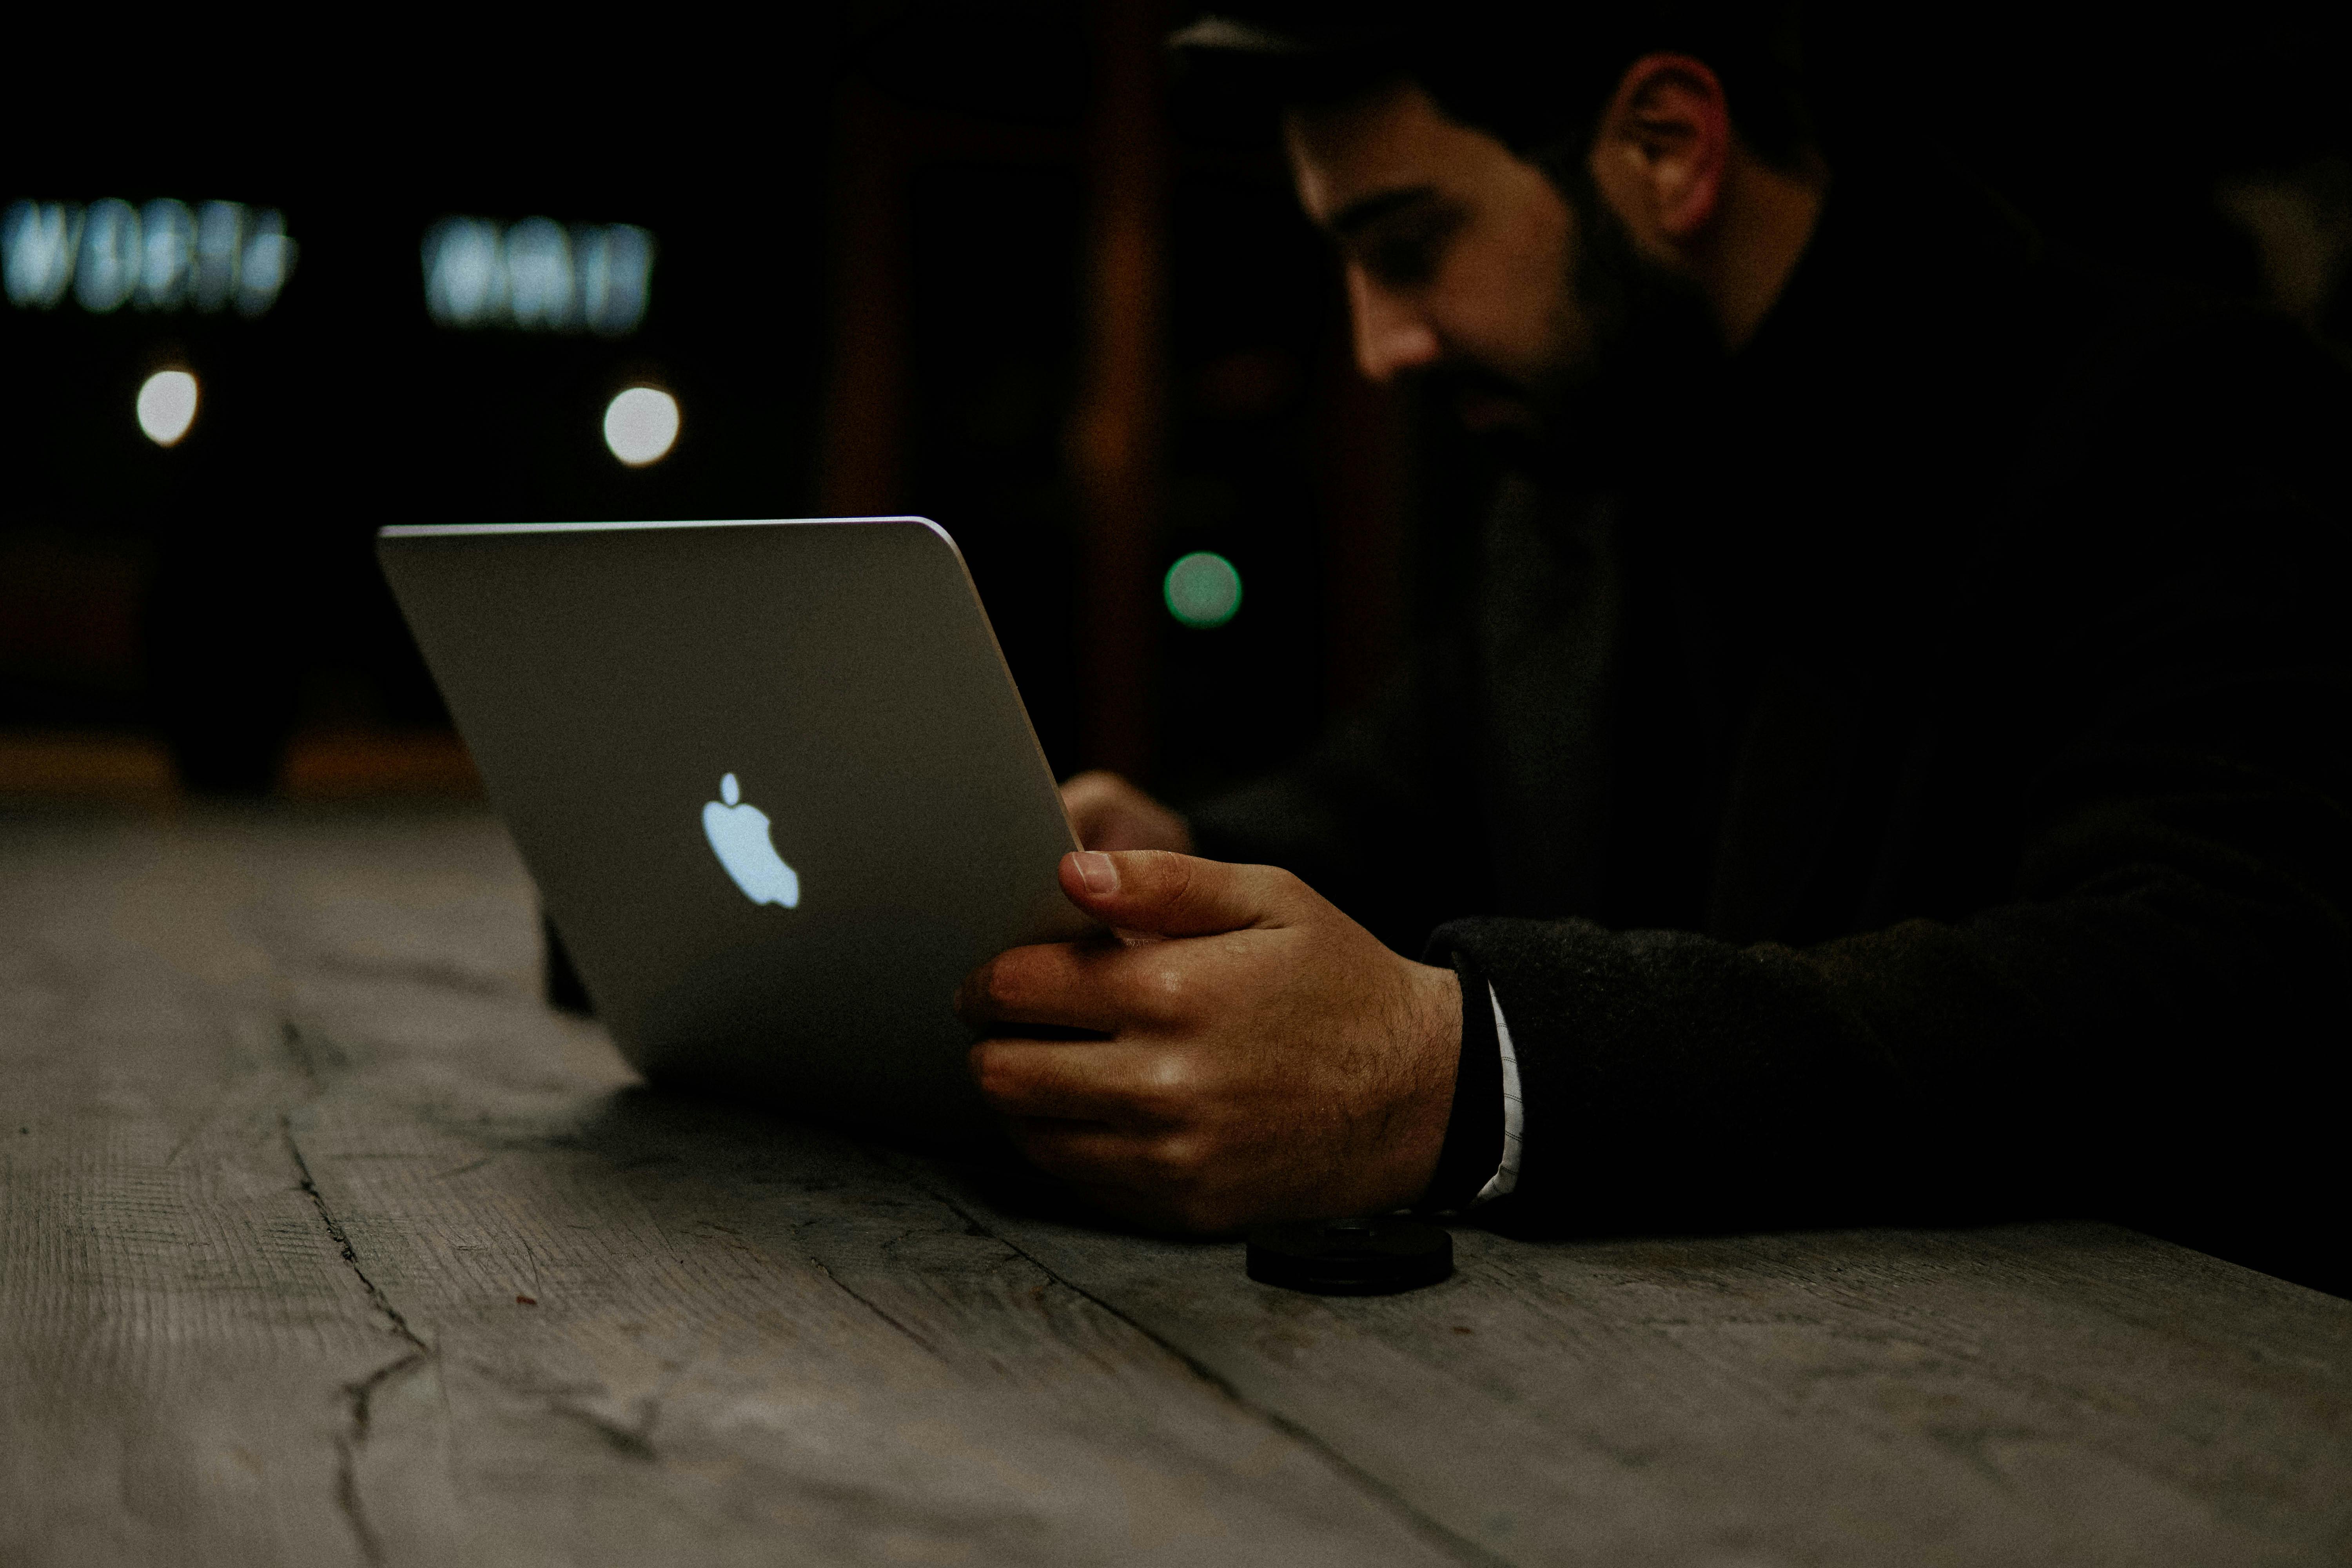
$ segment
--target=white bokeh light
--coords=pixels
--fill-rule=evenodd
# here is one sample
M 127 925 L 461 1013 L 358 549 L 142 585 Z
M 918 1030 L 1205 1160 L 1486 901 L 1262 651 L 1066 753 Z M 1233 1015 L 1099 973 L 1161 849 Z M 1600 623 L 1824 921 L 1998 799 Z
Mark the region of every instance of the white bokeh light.
M 634 386 L 620 392 L 608 405 L 604 419 L 604 433 L 607 445 L 618 459 L 631 467 L 647 466 L 667 455 L 676 441 L 681 423 L 677 403 L 669 394 L 652 387 Z
M 135 405 L 138 422 L 143 433 L 160 446 L 170 447 L 184 437 L 193 423 L 198 405 L 198 384 L 195 377 L 186 370 L 162 370 L 150 376 L 138 390 Z

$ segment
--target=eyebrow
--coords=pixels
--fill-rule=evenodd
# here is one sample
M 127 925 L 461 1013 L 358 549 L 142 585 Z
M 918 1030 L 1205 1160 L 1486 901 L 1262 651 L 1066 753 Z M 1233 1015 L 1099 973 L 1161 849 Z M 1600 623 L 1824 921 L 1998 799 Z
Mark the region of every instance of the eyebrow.
M 1434 185 L 1423 184 L 1373 193 L 1349 204 L 1327 222 L 1326 228 L 1341 239 L 1351 239 L 1400 210 L 1423 202 L 1435 199 L 1438 194 Z

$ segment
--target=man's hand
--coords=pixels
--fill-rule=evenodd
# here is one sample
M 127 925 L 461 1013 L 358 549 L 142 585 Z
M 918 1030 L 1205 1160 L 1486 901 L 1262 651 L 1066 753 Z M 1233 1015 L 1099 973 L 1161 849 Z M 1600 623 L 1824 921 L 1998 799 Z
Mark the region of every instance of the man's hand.
M 1063 800 L 1081 844 L 1087 849 L 1115 851 L 1154 849 L 1190 854 L 1194 847 L 1185 819 L 1117 773 L 1097 770 L 1076 774 L 1061 786 Z
M 1288 872 L 1155 851 L 1066 855 L 1060 882 L 1072 900 L 1125 937 L 1013 949 L 975 970 L 959 992 L 958 1011 L 991 1036 L 971 1048 L 971 1064 L 982 1091 L 1032 1161 L 1117 1213 L 1171 1229 L 1221 1233 L 1260 1220 L 1370 1214 L 1409 1205 L 1428 1187 L 1445 1137 L 1460 1045 L 1461 1004 L 1455 973 L 1400 958 Z M 1024 1026 L 1098 1032 L 1102 1039 L 1024 1038 Z

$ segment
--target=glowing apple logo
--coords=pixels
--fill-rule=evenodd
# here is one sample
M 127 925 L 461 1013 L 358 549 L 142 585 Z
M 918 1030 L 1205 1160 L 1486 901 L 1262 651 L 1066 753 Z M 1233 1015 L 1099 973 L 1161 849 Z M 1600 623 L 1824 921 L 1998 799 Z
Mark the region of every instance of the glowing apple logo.
M 722 802 L 707 802 L 702 814 L 706 835 L 720 863 L 743 893 L 756 904 L 776 903 L 789 909 L 798 906 L 799 882 L 796 872 L 780 858 L 769 837 L 770 818 L 756 807 L 740 803 L 740 793 L 737 776 L 730 773 L 721 778 Z

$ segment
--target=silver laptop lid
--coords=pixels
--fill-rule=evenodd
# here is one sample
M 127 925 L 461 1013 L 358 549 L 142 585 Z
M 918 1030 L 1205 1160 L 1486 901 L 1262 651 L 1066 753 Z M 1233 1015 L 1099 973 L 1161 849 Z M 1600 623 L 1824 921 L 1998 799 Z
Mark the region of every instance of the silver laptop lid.
M 381 531 L 378 551 L 399 603 L 602 1017 L 627 1058 L 649 1076 L 765 1093 L 800 1110 L 960 1142 L 989 1126 L 964 1066 L 970 1038 L 950 1011 L 956 983 L 979 962 L 1013 944 L 1066 938 L 1087 928 L 1055 879 L 1059 856 L 1076 846 L 1048 768 L 960 554 L 942 529 L 919 518 L 690 523 L 394 527 Z

